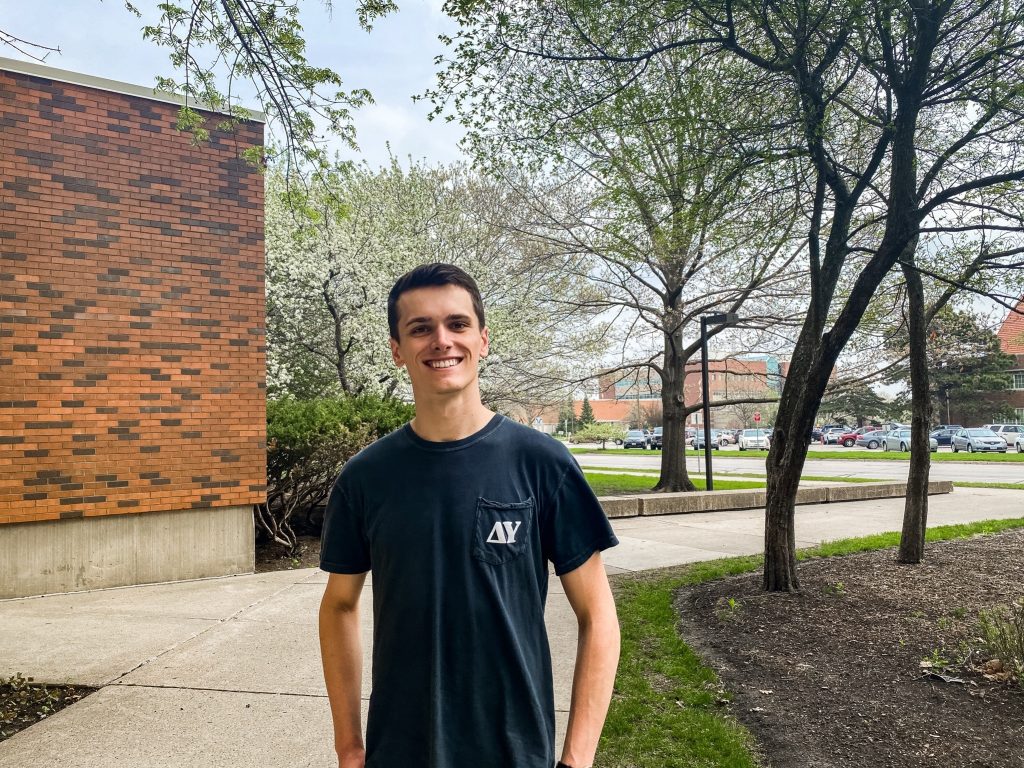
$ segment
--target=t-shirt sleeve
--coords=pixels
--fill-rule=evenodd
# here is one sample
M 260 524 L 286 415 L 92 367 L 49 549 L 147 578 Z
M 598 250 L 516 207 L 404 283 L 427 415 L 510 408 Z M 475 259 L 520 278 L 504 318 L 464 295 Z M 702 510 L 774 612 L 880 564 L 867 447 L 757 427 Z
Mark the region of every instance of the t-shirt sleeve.
M 371 566 L 369 547 L 365 532 L 363 517 L 358 510 L 354 509 L 340 483 L 336 482 L 331 491 L 326 509 L 321 541 L 320 569 L 324 571 L 342 574 L 355 574 L 367 572 Z
M 573 570 L 587 561 L 594 553 L 617 545 L 618 541 L 606 516 L 595 494 L 588 484 L 582 471 L 573 459 L 569 458 L 569 464 L 542 518 L 542 542 L 545 556 L 554 566 L 556 575 L 560 576 Z

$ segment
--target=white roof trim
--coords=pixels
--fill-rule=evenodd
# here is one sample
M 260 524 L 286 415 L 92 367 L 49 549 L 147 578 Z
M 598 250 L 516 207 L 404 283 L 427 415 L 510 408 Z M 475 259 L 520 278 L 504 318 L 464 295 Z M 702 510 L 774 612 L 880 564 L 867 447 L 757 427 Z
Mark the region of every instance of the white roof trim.
M 180 96 L 150 88 L 56 68 L 32 62 L 0 57 L 0 70 L 39 77 L 132 96 L 140 97 L 181 106 L 185 104 L 185 99 Z M 248 109 L 251 121 L 266 123 L 265 113 Z M 211 110 L 200 102 L 193 102 L 191 107 L 226 114 L 221 110 Z

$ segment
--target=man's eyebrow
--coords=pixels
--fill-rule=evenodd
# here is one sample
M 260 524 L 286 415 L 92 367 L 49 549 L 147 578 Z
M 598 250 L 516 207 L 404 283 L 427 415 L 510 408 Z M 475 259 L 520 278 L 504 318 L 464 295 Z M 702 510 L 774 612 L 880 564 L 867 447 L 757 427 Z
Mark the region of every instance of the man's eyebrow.
M 419 323 L 430 322 L 434 319 L 430 317 L 416 317 L 408 320 L 405 324 L 407 326 Z M 450 314 L 445 319 L 446 321 L 459 320 L 467 321 L 470 320 L 470 316 L 465 314 Z

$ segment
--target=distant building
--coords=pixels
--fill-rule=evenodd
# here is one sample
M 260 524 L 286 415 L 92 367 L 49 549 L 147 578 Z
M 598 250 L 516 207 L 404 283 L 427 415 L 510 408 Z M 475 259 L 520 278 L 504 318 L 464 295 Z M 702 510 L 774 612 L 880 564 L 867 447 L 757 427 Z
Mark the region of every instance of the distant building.
M 660 379 L 654 376 L 648 381 L 646 374 L 640 377 L 615 372 L 598 375 L 599 398 L 589 400 L 597 422 L 615 424 L 625 428 L 661 425 L 663 409 L 661 397 Z M 774 398 L 780 393 L 786 364 L 767 354 L 709 361 L 709 384 L 712 402 L 737 399 L 747 396 L 754 398 Z M 686 366 L 684 384 L 684 397 L 687 404 L 697 404 L 702 400 L 701 366 L 698 360 Z M 719 428 L 741 427 L 746 425 L 731 408 L 712 408 L 712 426 Z M 564 429 L 558 422 L 560 408 L 555 406 L 541 411 L 540 418 L 546 432 Z M 702 413 L 698 410 L 688 416 L 687 425 L 694 426 L 702 424 Z M 573 404 L 577 417 L 582 413 L 583 400 L 578 398 Z
M 1016 358 L 1016 366 L 1011 372 L 1012 379 L 1010 389 L 997 395 L 998 403 L 1005 403 L 1014 409 L 1017 423 L 1024 423 L 1024 313 L 1024 296 L 1018 303 L 1015 311 L 1010 313 L 1004 321 L 997 335 L 1003 352 L 1012 355 Z

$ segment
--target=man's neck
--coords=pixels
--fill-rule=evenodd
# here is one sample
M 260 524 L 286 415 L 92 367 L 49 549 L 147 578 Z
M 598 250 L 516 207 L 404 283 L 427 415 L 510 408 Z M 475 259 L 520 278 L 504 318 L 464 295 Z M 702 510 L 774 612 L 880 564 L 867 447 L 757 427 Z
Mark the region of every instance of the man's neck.
M 433 442 L 450 442 L 471 436 L 487 425 L 495 413 L 486 408 L 478 399 L 474 402 L 466 403 L 457 401 L 423 404 L 416 402 L 417 413 L 410 426 L 417 435 L 425 440 Z

